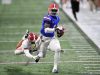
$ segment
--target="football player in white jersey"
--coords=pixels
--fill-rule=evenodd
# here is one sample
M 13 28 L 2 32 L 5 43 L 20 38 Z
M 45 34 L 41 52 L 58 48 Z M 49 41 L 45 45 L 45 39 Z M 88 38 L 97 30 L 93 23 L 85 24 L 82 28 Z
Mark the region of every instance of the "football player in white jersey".
M 35 45 L 36 47 L 35 42 L 36 41 L 38 37 L 37 34 L 36 34 L 32 32 L 27 31 L 25 35 L 24 35 L 22 39 L 17 45 L 15 52 L 16 55 L 23 54 L 23 52 L 26 56 L 26 57 L 35 59 L 34 58 L 34 57 L 31 53 L 34 49 L 35 51 Z M 33 48 L 33 46 L 34 46 L 34 47 Z

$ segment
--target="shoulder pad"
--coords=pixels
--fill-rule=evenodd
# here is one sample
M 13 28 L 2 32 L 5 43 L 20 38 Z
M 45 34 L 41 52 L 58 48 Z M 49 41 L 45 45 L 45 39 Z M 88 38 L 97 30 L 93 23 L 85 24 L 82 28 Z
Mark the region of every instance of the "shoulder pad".
M 45 16 L 44 19 L 45 20 L 49 20 L 50 22 L 51 18 L 49 16 Z

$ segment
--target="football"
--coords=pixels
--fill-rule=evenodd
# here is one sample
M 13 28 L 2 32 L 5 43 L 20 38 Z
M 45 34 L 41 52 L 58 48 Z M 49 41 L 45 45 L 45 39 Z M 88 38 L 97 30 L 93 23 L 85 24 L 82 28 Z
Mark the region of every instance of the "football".
M 59 38 L 64 35 L 64 27 L 62 26 L 58 26 L 56 29 L 57 37 L 59 37 Z

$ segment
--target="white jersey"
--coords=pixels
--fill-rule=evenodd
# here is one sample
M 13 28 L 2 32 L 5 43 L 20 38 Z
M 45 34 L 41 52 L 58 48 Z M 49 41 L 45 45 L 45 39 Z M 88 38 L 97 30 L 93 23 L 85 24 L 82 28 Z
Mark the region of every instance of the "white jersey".
M 27 57 L 32 58 L 33 58 L 33 56 L 30 52 L 29 50 L 32 50 L 32 46 L 31 42 L 27 39 L 25 39 L 22 43 L 20 47 L 15 50 L 15 54 L 19 54 L 24 53 Z
M 22 43 L 21 48 L 22 46 L 22 50 L 26 49 L 31 50 L 31 41 L 30 43 L 28 39 L 25 39 Z

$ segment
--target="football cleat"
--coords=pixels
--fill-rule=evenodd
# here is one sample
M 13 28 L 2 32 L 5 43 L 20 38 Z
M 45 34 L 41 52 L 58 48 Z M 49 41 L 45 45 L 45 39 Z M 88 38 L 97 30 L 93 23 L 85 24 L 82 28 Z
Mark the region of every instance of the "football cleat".
M 61 53 L 64 53 L 64 50 L 61 49 Z
M 54 73 L 58 73 L 58 70 L 57 69 L 53 69 L 52 72 Z
M 25 34 L 25 38 L 27 38 L 29 34 L 29 30 L 27 29 Z
M 27 39 L 29 34 L 29 30 L 27 28 L 26 32 L 22 38 L 22 40 L 23 40 Z

